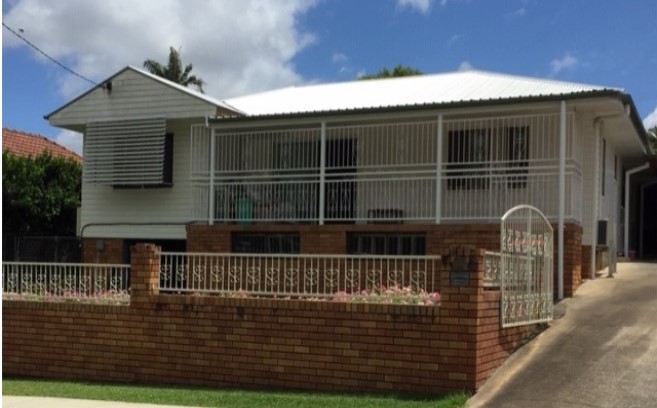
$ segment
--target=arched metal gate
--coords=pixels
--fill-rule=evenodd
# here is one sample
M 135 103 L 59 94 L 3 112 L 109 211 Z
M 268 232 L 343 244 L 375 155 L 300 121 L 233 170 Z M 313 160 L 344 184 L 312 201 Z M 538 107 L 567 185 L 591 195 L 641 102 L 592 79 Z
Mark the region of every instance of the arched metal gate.
M 501 311 L 502 327 L 509 327 L 546 322 L 552 320 L 553 312 L 553 230 L 547 219 L 537 208 L 527 205 L 519 205 L 506 212 L 501 220 L 500 287 L 501 293 Z

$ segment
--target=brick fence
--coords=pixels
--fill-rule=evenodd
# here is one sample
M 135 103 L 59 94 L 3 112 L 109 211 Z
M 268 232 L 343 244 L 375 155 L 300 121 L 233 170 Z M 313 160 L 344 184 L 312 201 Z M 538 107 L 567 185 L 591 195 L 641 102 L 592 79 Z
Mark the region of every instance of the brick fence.
M 441 307 L 380 304 L 361 304 L 288 300 L 223 298 L 207 296 L 167 295 L 158 293 L 159 249 L 153 245 L 140 244 L 132 248 L 131 301 L 129 306 L 18 301 L 3 301 L 3 374 L 81 380 L 119 381 L 218 387 L 257 387 L 335 391 L 357 391 L 437 393 L 459 390 L 475 391 L 520 343 L 536 330 L 537 326 L 500 329 L 499 292 L 483 289 L 484 249 L 460 248 L 445 253 L 441 281 L 442 303 Z M 463 287 L 451 287 L 448 270 L 455 256 L 470 258 L 469 284 Z

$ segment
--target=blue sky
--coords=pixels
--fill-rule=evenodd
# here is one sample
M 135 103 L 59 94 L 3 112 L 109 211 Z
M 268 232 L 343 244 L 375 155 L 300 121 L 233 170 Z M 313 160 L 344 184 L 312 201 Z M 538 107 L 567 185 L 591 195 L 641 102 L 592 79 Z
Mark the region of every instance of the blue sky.
M 3 0 L 3 22 L 16 30 L 23 29 L 23 35 L 53 57 L 97 82 L 128 65 L 140 66 L 146 57 L 165 61 L 170 45 L 180 49 L 184 62 L 194 62 L 196 73 L 207 81 L 206 94 L 221 98 L 295 84 L 354 80 L 357 76 L 402 63 L 430 73 L 468 68 L 618 87 L 630 93 L 647 125 L 657 125 L 657 0 L 646 0 L 302 0 L 194 2 L 193 10 L 185 0 L 116 0 L 109 2 L 82 0 Z M 43 58 L 3 28 L 2 77 L 2 126 L 43 134 L 79 151 L 80 136 L 49 126 L 42 117 L 92 86 Z

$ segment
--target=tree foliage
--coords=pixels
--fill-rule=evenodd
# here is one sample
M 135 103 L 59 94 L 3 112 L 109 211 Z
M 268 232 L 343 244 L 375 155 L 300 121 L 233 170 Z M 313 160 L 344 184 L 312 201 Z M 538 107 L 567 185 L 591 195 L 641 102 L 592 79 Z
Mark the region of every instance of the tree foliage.
M 410 76 L 423 75 L 423 72 L 417 69 L 407 66 L 397 65 L 390 71 L 386 66 L 381 70 L 375 74 L 369 75 L 364 75 L 358 78 L 361 80 L 375 79 Z
M 82 168 L 81 164 L 72 159 L 53 157 L 48 153 L 44 153 L 34 158 L 17 156 L 7 151 L 3 151 L 2 174 L 3 222 L 3 234 L 38 235 L 75 235 L 77 215 L 76 211 L 80 203 L 80 199 Z
M 652 153 L 653 155 L 657 155 L 657 126 L 654 127 L 648 130 L 648 133 L 649 143 L 652 149 Z
M 193 68 L 193 64 L 188 64 L 183 69 L 179 51 L 172 47 L 171 46 L 167 66 L 163 65 L 152 59 L 146 59 L 143 65 L 150 73 L 162 77 L 171 81 L 182 85 L 186 87 L 193 84 L 202 94 L 205 82 L 200 78 L 195 75 L 190 75 Z

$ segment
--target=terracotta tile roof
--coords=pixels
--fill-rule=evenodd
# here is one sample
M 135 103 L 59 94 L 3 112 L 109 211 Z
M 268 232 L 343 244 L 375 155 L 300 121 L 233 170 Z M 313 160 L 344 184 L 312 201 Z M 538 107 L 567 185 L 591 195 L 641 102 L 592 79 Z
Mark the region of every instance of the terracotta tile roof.
M 16 155 L 21 156 L 37 156 L 44 151 L 48 151 L 53 157 L 58 157 L 70 158 L 82 163 L 82 157 L 76 153 L 41 135 L 29 133 L 11 129 L 2 128 L 2 150 L 7 150 Z

